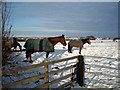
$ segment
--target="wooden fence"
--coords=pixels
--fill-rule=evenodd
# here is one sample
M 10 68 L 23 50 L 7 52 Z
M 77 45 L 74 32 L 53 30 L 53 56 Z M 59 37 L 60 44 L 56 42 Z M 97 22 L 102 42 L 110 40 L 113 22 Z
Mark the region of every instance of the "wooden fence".
M 79 61 L 82 60 L 83 62 L 83 56 L 79 55 L 80 56 L 76 56 L 68 58 L 58 60 L 45 62 L 45 63 L 38 64 L 27 66 L 15 68 L 7 70 L 2 71 L 3 76 L 4 75 L 13 74 L 20 71 L 23 71 L 31 69 L 40 67 L 44 66 L 44 73 L 40 75 L 35 76 L 25 79 L 14 82 L 7 84 L 3 85 L 3 88 L 10 88 L 15 86 L 18 85 L 25 83 L 30 82 L 34 80 L 37 80 L 41 78 L 44 78 L 44 81 L 45 83 L 36 87 L 33 88 L 49 88 L 49 85 L 53 84 L 57 82 L 61 82 L 60 81 L 71 77 L 72 75 L 72 73 L 69 74 L 65 76 L 59 78 L 52 81 L 49 81 L 49 75 L 57 73 L 68 70 L 74 68 L 75 68 L 76 64 L 74 65 L 69 66 L 58 70 L 52 71 L 49 72 L 48 67 L 49 65 L 57 63 L 66 61 L 71 60 L 78 59 L 75 61 Z M 64 84 L 56 88 L 61 88 L 66 86 L 72 83 L 74 83 L 72 82 L 76 80 L 74 79 L 71 81 L 67 82 Z
M 116 80 L 118 80 L 118 78 L 120 78 L 118 75 L 106 74 L 108 73 L 104 74 L 104 73 L 100 71 L 94 72 L 96 71 L 89 72 L 91 71 L 85 71 L 86 74 L 90 74 L 100 76 L 102 76 L 100 75 L 105 76 L 111 78 L 115 78 L 110 80 L 112 80 L 112 82 L 103 81 L 105 80 L 101 78 L 102 81 L 98 80 L 99 79 L 94 79 L 86 78 L 84 78 L 94 82 L 98 82 L 102 84 L 96 85 L 87 85 L 92 87 L 90 88 L 99 88 L 103 86 L 101 85 L 111 85 L 117 87 L 119 87 L 120 83 Z M 115 66 L 117 67 L 109 66 L 101 65 L 93 64 L 85 64 L 86 67 L 90 67 L 95 68 L 95 67 L 104 68 L 106 69 L 119 71 L 120 70 L 119 67 Z M 96 58 L 98 59 L 111 60 L 109 61 L 113 60 L 114 62 L 114 60 L 119 62 L 120 58 L 111 58 L 105 57 L 91 56 L 84 56 L 85 61 L 87 57 L 88 58 L 92 58 L 94 60 Z M 98 63 L 100 64 L 100 62 Z
M 10 70 L 6 70 L 2 71 L 3 75 L 10 74 L 12 74 L 16 72 L 23 71 L 31 69 L 40 67 L 44 66 L 44 73 L 40 75 L 34 76 L 29 78 L 14 82 L 9 84 L 3 85 L 3 88 L 8 88 L 18 85 L 28 82 L 30 82 L 34 80 L 41 79 L 39 78 L 44 78 L 45 83 L 36 87 L 33 88 L 49 88 L 50 85 L 60 81 L 68 78 L 72 76 L 72 73 L 69 74 L 65 76 L 59 78 L 52 81 L 49 80 L 49 75 L 61 72 L 74 68 L 76 65 L 77 64 L 69 66 L 61 69 L 49 72 L 48 67 L 49 65 L 61 62 L 72 60 L 76 59 L 78 60 L 82 60 L 83 62 L 83 58 L 79 58 L 79 57 L 84 57 L 82 56 L 81 55 L 77 55 L 79 56 L 76 56 L 68 58 L 57 60 L 53 61 L 49 61 L 45 63 L 37 64 L 29 66 L 25 66 L 20 68 L 18 67 L 19 68 L 14 68 Z M 92 85 L 89 85 L 85 84 L 88 86 L 93 86 L 91 87 L 96 88 L 103 85 L 103 84 L 110 85 L 118 85 L 116 84 L 107 82 L 103 82 L 98 80 L 86 78 L 92 81 L 99 82 L 103 83 L 101 84 L 96 86 Z M 100 65 L 90 64 L 84 64 L 91 67 L 96 67 L 107 68 L 112 69 L 119 70 L 118 68 L 114 67 Z M 94 72 L 89 72 L 85 71 L 85 73 L 90 74 L 103 75 L 108 77 L 112 77 L 119 78 L 118 75 L 112 75 L 100 73 Z M 58 88 L 62 88 L 73 83 L 76 80 L 74 79 L 73 81 L 69 81 L 60 86 L 56 87 Z M 119 60 L 115 58 L 100 57 L 92 56 L 84 56 L 85 57 L 84 58 L 88 57 L 95 58 L 101 58 L 113 60 L 113 59 L 115 60 Z

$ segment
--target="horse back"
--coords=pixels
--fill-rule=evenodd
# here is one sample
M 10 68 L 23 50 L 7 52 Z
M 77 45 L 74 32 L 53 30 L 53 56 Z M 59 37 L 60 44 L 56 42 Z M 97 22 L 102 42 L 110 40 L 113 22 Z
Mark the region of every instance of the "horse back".
M 79 47 L 77 48 L 83 47 L 83 42 L 80 40 L 70 40 L 68 44 L 72 47 Z
M 39 45 L 40 39 L 29 39 L 25 42 L 24 46 L 26 49 L 27 50 L 39 50 Z
M 47 52 L 48 51 L 53 52 L 54 50 L 54 45 L 53 47 L 52 43 L 50 43 L 48 39 L 28 39 L 24 45 L 24 46 L 26 49 L 27 50 L 31 50 L 43 52 L 43 51 Z

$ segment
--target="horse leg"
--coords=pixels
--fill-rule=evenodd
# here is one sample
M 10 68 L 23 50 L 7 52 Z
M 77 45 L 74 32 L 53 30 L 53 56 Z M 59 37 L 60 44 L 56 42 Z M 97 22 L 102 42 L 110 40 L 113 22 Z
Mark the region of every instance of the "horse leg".
M 5 49 L 10 51 L 11 49 L 12 48 L 7 48 Z
M 81 54 L 81 50 L 82 48 L 79 49 L 79 54 Z
M 48 61 L 49 52 L 46 52 L 46 58 L 44 62 Z
M 30 56 L 30 61 L 28 62 L 32 63 L 33 62 L 31 58 L 31 53 Z
M 29 51 L 26 51 L 26 56 L 27 60 L 30 60 L 30 56 Z
M 26 56 L 27 60 L 31 63 L 33 62 L 31 58 L 32 51 L 26 51 Z
M 14 46 L 14 50 L 16 50 L 17 46 Z
M 72 53 L 71 49 L 73 48 L 68 44 L 68 52 L 71 53 Z
M 17 46 L 19 46 L 19 49 L 22 50 L 22 46 L 18 43 L 17 42 Z
M 49 52 L 46 52 L 46 58 L 48 58 L 49 54 Z
M 72 53 L 72 47 L 70 47 L 70 49 L 69 53 Z
M 12 50 L 16 50 L 17 46 L 17 44 L 14 44 L 11 46 L 15 48 Z
M 28 52 L 27 50 L 26 53 L 26 55 L 27 61 L 29 57 Z

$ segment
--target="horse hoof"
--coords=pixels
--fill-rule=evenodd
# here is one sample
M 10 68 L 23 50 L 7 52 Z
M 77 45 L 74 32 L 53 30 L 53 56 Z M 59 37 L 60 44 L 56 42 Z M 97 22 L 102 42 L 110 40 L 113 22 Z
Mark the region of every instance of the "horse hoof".
M 24 60 L 23 62 L 30 62 L 28 60 Z
M 31 61 L 28 62 L 33 63 L 32 59 Z

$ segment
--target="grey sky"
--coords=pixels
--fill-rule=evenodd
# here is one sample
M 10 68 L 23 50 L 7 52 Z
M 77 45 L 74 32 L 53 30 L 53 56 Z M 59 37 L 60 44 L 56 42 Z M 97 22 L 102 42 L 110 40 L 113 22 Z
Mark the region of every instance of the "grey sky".
M 33 32 L 39 35 L 41 32 L 42 34 L 40 35 L 48 35 L 46 34 L 52 35 L 65 34 L 69 36 L 89 35 L 104 36 L 117 36 L 118 30 L 118 3 L 114 2 L 96 2 L 90 2 L 92 3 L 86 2 L 59 2 L 55 3 L 51 2 L 47 2 L 43 3 L 44 2 L 31 3 L 27 2 L 29 3 L 22 2 L 24 3 L 13 3 L 13 7 L 14 11 L 13 15 L 14 19 L 14 30 L 15 34 L 19 34 L 17 32 L 21 33 L 26 31 L 27 33 L 29 30 L 29 34 Z

